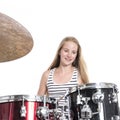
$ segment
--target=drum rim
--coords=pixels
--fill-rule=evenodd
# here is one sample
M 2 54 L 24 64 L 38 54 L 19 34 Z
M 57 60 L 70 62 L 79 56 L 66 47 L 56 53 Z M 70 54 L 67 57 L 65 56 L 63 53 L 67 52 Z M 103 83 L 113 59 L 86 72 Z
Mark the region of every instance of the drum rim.
M 50 103 L 51 102 L 55 102 L 55 98 L 50 97 L 43 95 L 44 96 L 32 95 L 28 95 L 24 94 L 26 95 L 22 94 L 24 95 L 20 94 L 22 95 L 12 95 L 0 96 L 0 103 L 8 102 L 21 101 L 27 101 L 36 102 L 34 101 L 39 102 L 43 102 L 45 98 L 45 101 Z
M 117 88 L 117 85 L 113 83 L 100 82 L 98 83 L 89 83 L 81 85 L 80 85 L 73 87 L 70 89 L 70 93 L 72 93 L 76 91 L 78 89 L 82 90 L 85 89 L 93 89 L 97 88 L 95 89 L 108 88 Z

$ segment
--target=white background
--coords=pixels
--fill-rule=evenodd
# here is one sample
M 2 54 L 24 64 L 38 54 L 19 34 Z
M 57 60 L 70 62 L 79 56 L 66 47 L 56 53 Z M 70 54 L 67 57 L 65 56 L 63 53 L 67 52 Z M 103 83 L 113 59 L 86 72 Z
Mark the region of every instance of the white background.
M 7 62 L 0 63 L 0 95 L 8 95 L 23 94 L 36 95 L 38 89 L 41 76 L 44 70 L 46 70 L 52 61 L 55 55 L 58 46 L 61 40 L 65 37 L 70 35 L 76 37 L 79 41 L 82 47 L 84 57 L 87 63 L 90 81 L 95 83 L 100 82 L 108 82 L 117 84 L 119 89 L 120 81 L 120 44 L 119 46 L 120 38 L 120 0 L 58 0 L 0 0 L 0 12 L 5 14 L 11 17 L 23 25 L 31 34 L 33 38 L 34 44 L 33 49 L 25 56 L 15 60 Z

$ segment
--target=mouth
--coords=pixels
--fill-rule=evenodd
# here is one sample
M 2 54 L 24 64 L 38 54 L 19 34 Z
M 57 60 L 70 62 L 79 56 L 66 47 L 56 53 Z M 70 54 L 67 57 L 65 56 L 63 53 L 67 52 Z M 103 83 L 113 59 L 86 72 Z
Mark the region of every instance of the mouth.
M 71 62 L 72 60 L 73 59 L 67 58 L 65 58 L 66 61 Z

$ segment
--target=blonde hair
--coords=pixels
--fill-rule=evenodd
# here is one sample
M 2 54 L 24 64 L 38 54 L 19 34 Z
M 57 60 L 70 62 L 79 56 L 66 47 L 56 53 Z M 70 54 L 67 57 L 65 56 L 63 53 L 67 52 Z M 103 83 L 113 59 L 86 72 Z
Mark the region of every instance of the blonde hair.
M 73 66 L 77 68 L 81 77 L 83 83 L 88 83 L 89 82 L 88 77 L 86 64 L 83 58 L 82 53 L 81 47 L 78 41 L 75 37 L 69 36 L 71 37 L 65 37 L 61 42 L 59 45 L 59 46 L 54 59 L 52 63 L 51 64 L 48 69 L 52 69 L 59 66 L 60 62 L 60 57 L 59 53 L 65 42 L 71 41 L 77 44 L 78 48 L 77 55 L 75 60 L 72 64 Z

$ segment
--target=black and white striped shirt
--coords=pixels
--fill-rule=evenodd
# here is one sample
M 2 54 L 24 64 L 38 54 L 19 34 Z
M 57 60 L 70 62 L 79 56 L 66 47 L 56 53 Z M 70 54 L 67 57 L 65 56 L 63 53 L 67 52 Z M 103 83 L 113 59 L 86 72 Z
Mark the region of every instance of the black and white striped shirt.
M 58 104 L 60 106 L 61 106 L 65 105 L 67 100 L 66 100 L 65 96 L 68 90 L 72 88 L 72 87 L 76 87 L 78 84 L 78 72 L 76 68 L 74 68 L 73 74 L 71 80 L 69 82 L 62 84 L 59 85 L 59 84 L 54 83 L 53 79 L 55 68 L 53 69 L 51 69 L 48 77 L 47 85 L 49 97 L 55 98 L 55 99 L 59 101 Z

